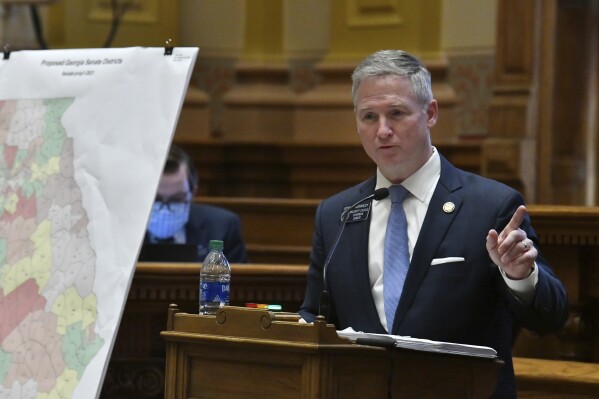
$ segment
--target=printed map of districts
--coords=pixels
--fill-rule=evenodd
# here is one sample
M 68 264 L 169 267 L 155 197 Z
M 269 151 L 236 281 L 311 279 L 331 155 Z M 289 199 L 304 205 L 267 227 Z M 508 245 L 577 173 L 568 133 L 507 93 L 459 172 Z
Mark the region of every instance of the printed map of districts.
M 0 398 L 39 399 L 70 398 L 86 367 L 105 342 L 94 332 L 97 316 L 96 297 L 93 290 L 96 255 L 90 243 L 87 230 L 88 218 L 82 203 L 82 194 L 74 178 L 73 145 L 61 122 L 62 116 L 74 101 L 69 98 L 43 100 L 20 100 L 0 101 Z

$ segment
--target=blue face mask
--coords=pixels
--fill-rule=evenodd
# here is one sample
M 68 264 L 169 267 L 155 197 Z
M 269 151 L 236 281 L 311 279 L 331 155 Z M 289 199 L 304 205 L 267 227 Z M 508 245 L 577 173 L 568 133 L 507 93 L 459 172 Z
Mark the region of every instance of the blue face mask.
M 155 237 L 159 239 L 164 239 L 172 237 L 179 231 L 183 229 L 189 218 L 189 213 L 190 205 L 188 202 L 182 203 L 170 203 L 166 204 L 161 202 L 156 201 L 153 205 L 148 226 L 148 231 Z

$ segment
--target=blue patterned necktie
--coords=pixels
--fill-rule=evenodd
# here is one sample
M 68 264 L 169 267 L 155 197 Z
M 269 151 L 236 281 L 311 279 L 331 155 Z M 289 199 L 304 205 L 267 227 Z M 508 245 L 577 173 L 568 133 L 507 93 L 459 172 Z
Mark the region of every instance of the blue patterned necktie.
M 390 213 L 387 224 L 386 230 L 384 252 L 384 272 L 383 276 L 384 306 L 388 329 L 388 332 L 391 333 L 393 325 L 395 314 L 402 291 L 405 279 L 409 266 L 409 252 L 406 215 L 404 211 L 402 203 L 410 192 L 401 185 L 394 185 L 389 187 L 392 204 Z

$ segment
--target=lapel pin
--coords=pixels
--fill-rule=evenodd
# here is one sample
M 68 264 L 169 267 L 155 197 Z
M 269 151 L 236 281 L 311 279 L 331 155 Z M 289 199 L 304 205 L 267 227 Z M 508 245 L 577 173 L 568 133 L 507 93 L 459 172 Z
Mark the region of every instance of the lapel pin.
M 455 204 L 451 202 L 446 202 L 443 206 L 443 211 L 448 214 L 453 212 L 455 209 Z

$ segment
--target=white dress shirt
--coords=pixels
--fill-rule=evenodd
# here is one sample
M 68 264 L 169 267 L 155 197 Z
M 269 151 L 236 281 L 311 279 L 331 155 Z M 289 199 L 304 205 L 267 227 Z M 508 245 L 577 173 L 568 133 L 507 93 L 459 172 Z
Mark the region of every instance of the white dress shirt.
M 408 227 L 408 240 L 410 260 L 421 229 L 427 210 L 440 176 L 441 167 L 439 153 L 434 149 L 433 154 L 423 166 L 401 183 L 411 194 L 404 200 L 403 205 L 406 214 Z M 381 323 L 388 330 L 384 307 L 383 279 L 384 261 L 384 246 L 387 221 L 391 207 L 391 201 L 389 197 L 378 201 L 373 201 L 372 210 L 372 218 L 369 232 L 368 265 L 371 290 Z M 534 288 L 538 279 L 538 272 L 535 266 L 533 273 L 525 280 L 511 280 L 502 272 L 503 278 L 516 297 L 522 301 L 530 303 L 534 294 Z M 376 189 L 392 186 L 391 182 L 377 169 Z

